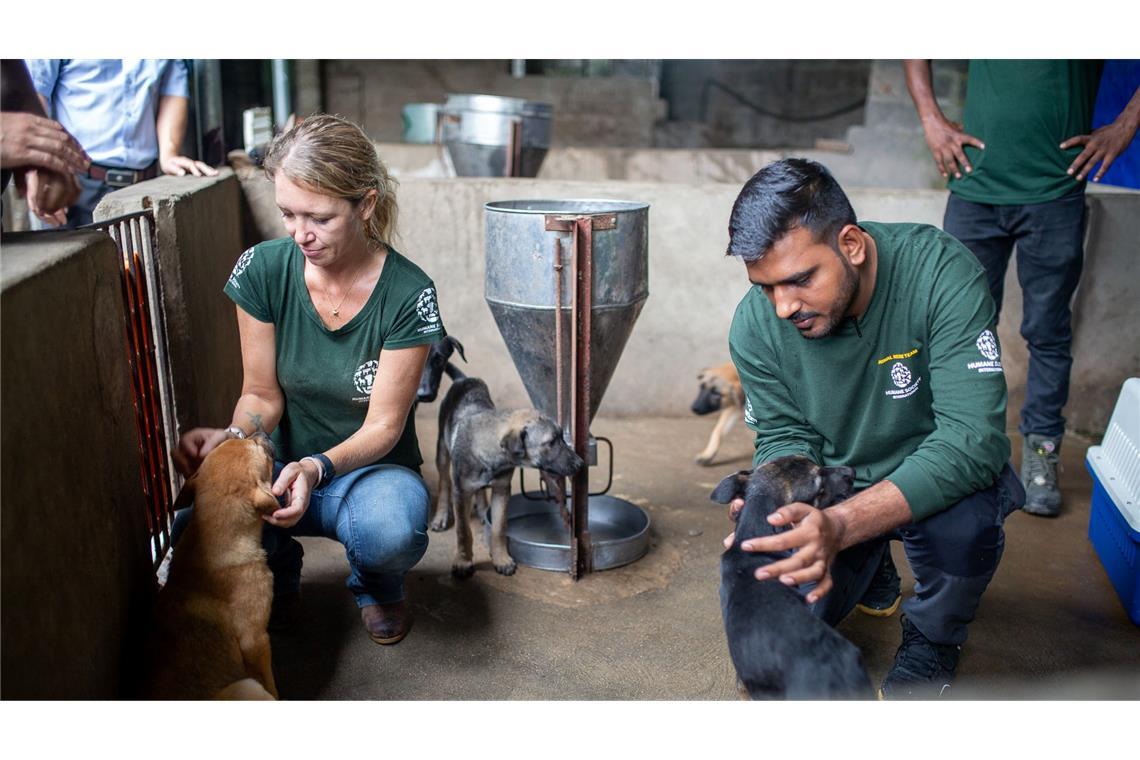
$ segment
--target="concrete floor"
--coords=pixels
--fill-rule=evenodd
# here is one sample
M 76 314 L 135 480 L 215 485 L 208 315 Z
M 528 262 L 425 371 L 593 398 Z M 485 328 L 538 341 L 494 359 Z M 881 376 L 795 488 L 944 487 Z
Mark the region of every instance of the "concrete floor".
M 416 617 L 412 631 L 401 644 L 384 648 L 369 641 L 344 581 L 348 570 L 340 545 L 324 539 L 304 539 L 303 618 L 292 630 L 273 637 L 274 670 L 283 699 L 510 699 L 737 700 L 734 675 L 723 636 L 718 599 L 720 541 L 730 529 L 724 508 L 707 500 L 721 476 L 750 465 L 751 435 L 742 425 L 728 435 L 715 464 L 707 469 L 692 462 L 714 424 L 711 418 L 596 419 L 592 430 L 613 440 L 616 452 L 614 493 L 642 506 L 651 518 L 652 545 L 648 555 L 632 565 L 591 575 L 575 584 L 566 575 L 521 567 L 512 578 L 495 574 L 480 540 L 476 539 L 477 572 L 472 579 L 457 582 L 449 576 L 455 529 L 432 535 L 426 556 L 407 578 L 408 599 Z M 1140 699 L 1140 629 L 1130 622 L 1087 538 L 1091 482 L 1083 463 L 1088 441 L 1069 435 L 1062 454 L 1065 512 L 1053 521 L 1018 512 L 1008 519 L 1006 553 L 970 630 L 953 693 L 956 698 Z M 898 614 L 884 621 L 854 613 L 839 627 L 861 650 L 876 685 L 888 670 L 900 637 Z M 425 458 L 434 452 L 436 406 L 422 408 L 416 419 Z M 899 545 L 893 545 L 907 595 L 913 584 Z M 436 474 L 431 462 L 424 464 L 424 477 L 434 494 Z M 1021 440 L 1013 433 L 1015 458 L 1019 458 Z

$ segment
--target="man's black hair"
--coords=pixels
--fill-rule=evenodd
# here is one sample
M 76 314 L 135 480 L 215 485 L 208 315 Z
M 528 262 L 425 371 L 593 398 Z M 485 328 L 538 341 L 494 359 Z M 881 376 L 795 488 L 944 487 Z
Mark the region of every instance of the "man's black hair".
M 760 170 L 746 183 L 735 201 L 730 218 L 728 255 L 738 256 L 748 263 L 760 258 L 781 238 L 796 227 L 808 228 L 816 242 L 824 241 L 834 249 L 839 231 L 846 225 L 856 223 L 855 213 L 845 193 L 827 169 L 819 163 L 807 159 L 791 158 L 774 162 Z

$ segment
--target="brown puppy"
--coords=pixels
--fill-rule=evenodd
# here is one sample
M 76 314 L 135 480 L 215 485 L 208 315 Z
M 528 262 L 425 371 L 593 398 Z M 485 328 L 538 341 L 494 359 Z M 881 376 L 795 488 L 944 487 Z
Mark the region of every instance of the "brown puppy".
M 696 458 L 697 463 L 706 466 L 711 464 L 719 448 L 723 436 L 743 414 L 744 404 L 744 396 L 738 373 L 732 362 L 704 369 L 698 376 L 700 386 L 698 395 L 691 408 L 695 414 L 702 415 L 720 410 L 720 415 L 705 448 Z
M 277 698 L 267 627 L 273 595 L 272 578 L 261 543 L 263 516 L 280 508 L 270 489 L 273 466 L 273 446 L 263 433 L 244 440 L 229 439 L 210 452 L 197 472 L 186 483 L 177 500 L 183 505 L 194 504 L 193 515 L 172 556 L 167 583 L 158 596 L 148 644 L 145 696 L 156 699 Z

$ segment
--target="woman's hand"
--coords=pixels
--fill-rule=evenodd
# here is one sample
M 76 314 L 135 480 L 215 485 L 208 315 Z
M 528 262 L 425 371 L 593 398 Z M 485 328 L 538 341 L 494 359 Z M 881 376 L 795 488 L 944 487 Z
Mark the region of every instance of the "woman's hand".
M 284 467 L 272 487 L 272 493 L 278 497 L 287 495 L 284 507 L 263 518 L 269 524 L 282 528 L 290 528 L 297 524 L 307 509 L 312 489 L 320 479 L 315 464 L 310 460 L 303 462 L 291 462 Z
M 193 475 L 200 466 L 207 454 L 228 438 L 228 432 L 222 428 L 193 428 L 181 436 L 177 448 L 172 454 L 175 466 L 179 473 L 186 477 Z

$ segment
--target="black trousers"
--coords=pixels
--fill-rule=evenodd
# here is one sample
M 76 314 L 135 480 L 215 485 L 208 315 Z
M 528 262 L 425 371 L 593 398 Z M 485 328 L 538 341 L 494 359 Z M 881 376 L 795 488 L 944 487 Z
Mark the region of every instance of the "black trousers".
M 945 212 L 943 229 L 966 245 L 985 268 L 991 294 L 1000 313 L 1006 269 L 1014 247 L 1017 252 L 1017 277 L 1022 289 L 1023 311 L 1020 333 L 1027 343 L 1029 359 L 1026 389 L 1019 429 L 1024 436 L 1032 433 L 1056 437 L 1064 433 L 1066 423 L 1061 413 L 1068 399 L 1072 358 L 1072 317 L 1070 304 L 1082 271 L 1086 211 L 1083 187 L 1059 199 L 1043 203 L 1011 206 L 997 206 L 968 202 L 951 194 Z
M 966 640 L 967 626 L 973 619 L 982 596 L 997 568 L 1004 548 L 1004 519 L 1025 502 L 1024 489 L 1008 463 L 993 486 L 970 495 L 945 510 L 918 522 L 901 527 L 882 537 L 851 547 L 837 555 L 831 567 L 833 588 L 825 597 L 811 606 L 812 612 L 834 626 L 849 614 L 868 589 L 891 540 L 901 540 L 915 579 L 914 596 L 903 602 L 902 611 L 922 634 L 935 643 L 960 645 Z

